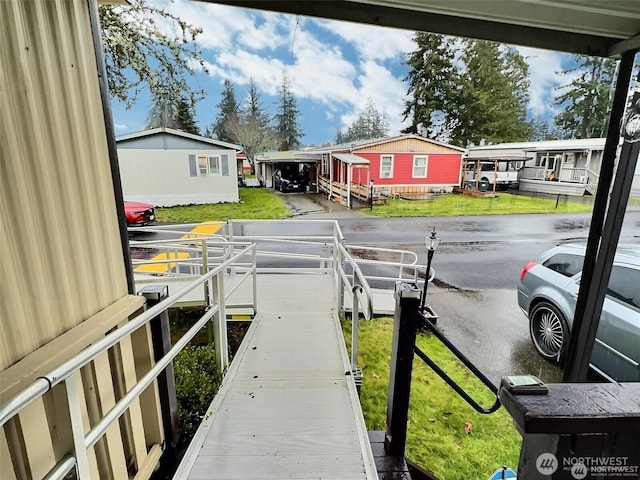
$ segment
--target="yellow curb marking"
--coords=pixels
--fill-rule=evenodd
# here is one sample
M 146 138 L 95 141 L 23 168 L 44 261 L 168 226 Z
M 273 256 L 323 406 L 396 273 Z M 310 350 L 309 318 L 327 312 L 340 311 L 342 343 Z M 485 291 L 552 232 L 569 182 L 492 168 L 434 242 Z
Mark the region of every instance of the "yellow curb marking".
M 185 252 L 170 252 L 168 253 L 160 253 L 151 258 L 150 261 L 155 263 L 143 264 L 135 268 L 135 271 L 147 273 L 167 273 L 176 267 L 177 263 L 169 260 L 179 260 L 189 258 L 189 253 Z M 221 229 L 222 225 L 217 223 L 207 223 L 205 222 L 195 227 L 188 233 L 182 236 L 181 239 L 185 239 L 203 237 L 214 234 Z

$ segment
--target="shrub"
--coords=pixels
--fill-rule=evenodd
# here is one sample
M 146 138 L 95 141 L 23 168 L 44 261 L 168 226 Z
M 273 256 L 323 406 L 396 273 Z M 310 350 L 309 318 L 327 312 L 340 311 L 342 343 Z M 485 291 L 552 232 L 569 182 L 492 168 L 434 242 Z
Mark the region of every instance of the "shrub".
M 174 367 L 179 421 L 181 428 L 183 441 L 191 438 L 195 433 L 202 420 L 220 385 L 221 377 L 216 365 L 215 350 L 212 345 L 194 346 L 188 345 L 174 358 Z

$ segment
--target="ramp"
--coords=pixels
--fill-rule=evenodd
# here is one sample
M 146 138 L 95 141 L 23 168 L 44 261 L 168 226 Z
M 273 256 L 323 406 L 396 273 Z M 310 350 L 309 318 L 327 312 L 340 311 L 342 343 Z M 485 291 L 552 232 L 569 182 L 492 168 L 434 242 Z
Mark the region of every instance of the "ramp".
M 285 478 L 308 479 L 378 479 L 354 382 L 349 372 L 350 368 L 337 313 L 333 282 L 331 275 L 259 275 L 259 312 L 254 320 L 204 421 L 193 440 L 175 476 L 180 479 L 280 479 Z

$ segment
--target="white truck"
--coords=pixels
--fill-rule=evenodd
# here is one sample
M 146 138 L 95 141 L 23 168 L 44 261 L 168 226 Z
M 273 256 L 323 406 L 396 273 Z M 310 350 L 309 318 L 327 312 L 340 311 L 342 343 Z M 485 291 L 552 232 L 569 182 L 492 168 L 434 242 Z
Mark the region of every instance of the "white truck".
M 495 185 L 496 189 L 518 188 L 518 171 L 523 160 L 473 160 L 467 159 L 465 174 L 465 186 L 469 188 L 476 188 L 482 190 L 493 190 Z

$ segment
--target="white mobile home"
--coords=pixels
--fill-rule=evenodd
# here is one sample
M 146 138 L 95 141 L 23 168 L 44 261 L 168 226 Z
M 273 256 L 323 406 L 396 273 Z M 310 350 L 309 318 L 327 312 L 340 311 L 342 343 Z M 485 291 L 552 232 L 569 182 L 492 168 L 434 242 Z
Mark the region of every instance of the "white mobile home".
M 507 155 L 514 157 L 522 157 L 524 163 L 518 174 L 519 189 L 526 191 L 555 194 L 561 194 L 581 196 L 585 194 L 595 194 L 598 182 L 605 142 L 605 138 L 558 140 L 534 142 L 507 143 L 480 147 L 471 147 L 468 153 L 470 157 L 492 158 Z
M 239 201 L 236 153 L 242 150 L 240 146 L 168 128 L 158 128 L 121 136 L 116 139 L 124 200 L 141 201 L 160 206 L 169 206 Z

